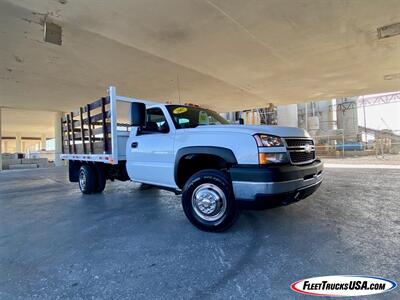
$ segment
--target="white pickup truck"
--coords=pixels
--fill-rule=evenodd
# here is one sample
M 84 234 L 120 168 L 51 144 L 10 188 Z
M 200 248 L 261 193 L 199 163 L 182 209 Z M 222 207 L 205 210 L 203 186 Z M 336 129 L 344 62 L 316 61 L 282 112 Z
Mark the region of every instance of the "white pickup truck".
M 78 182 L 83 194 L 99 193 L 104 191 L 106 180 L 130 180 L 155 186 L 181 194 L 183 210 L 190 222 L 201 230 L 210 231 L 222 231 L 228 228 L 235 222 L 240 207 L 249 207 L 264 208 L 289 204 L 305 198 L 317 190 L 323 179 L 323 164 L 316 156 L 314 142 L 307 132 L 302 129 L 289 127 L 232 125 L 213 111 L 195 106 L 164 104 L 151 102 L 117 95 L 115 87 L 110 87 L 108 91 L 109 95 L 66 115 L 62 120 L 63 152 L 61 158 L 69 161 L 69 177 L 71 182 Z M 121 115 L 126 123 L 119 123 Z

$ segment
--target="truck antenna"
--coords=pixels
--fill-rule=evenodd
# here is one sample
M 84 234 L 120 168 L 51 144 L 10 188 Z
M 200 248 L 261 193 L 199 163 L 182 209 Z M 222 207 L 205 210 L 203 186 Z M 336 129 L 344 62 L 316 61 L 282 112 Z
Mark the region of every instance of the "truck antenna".
M 180 85 L 179 74 L 177 71 L 177 83 L 178 97 L 179 103 L 181 106 L 181 102 L 180 89 Z

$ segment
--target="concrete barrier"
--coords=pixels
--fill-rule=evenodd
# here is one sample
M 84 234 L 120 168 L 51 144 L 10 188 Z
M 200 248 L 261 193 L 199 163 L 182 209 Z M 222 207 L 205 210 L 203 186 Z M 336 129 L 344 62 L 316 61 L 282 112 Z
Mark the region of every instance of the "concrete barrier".
M 17 159 L 13 158 L 5 159 L 3 155 L 2 163 L 2 167 L 4 171 L 5 170 L 11 169 L 10 166 L 13 165 L 13 166 L 18 165 L 35 165 L 37 169 L 37 167 L 42 168 L 46 168 L 50 166 L 47 158 L 41 158 L 21 159 Z M 24 169 L 24 167 L 13 167 L 13 169 Z M 9 156 L 7 157 L 11 157 L 13 156 Z
M 46 158 L 33 158 L 29 159 L 22 159 L 21 162 L 23 164 L 36 164 L 39 168 L 43 168 L 48 167 L 48 159 Z
M 38 168 L 38 165 L 36 164 L 17 164 L 15 165 L 9 165 L 9 169 L 11 170 L 26 169 L 33 169 Z
M 3 159 L 2 162 L 3 170 L 8 170 L 10 165 L 16 165 L 21 164 L 21 159 Z
M 4 153 L 3 153 L 1 155 L 3 160 L 6 160 L 18 158 L 16 156 L 16 154 Z
M 23 164 L 44 164 L 48 162 L 48 159 L 46 158 L 24 158 L 26 159 L 22 159 L 21 162 Z

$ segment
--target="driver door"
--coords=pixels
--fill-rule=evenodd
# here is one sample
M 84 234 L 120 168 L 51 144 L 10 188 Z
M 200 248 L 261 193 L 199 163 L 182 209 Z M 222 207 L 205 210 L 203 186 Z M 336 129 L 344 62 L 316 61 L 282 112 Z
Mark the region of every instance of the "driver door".
M 174 145 L 175 131 L 173 124 L 169 124 L 166 117 L 166 112 L 160 107 L 147 108 L 146 126 L 135 135 L 133 130 L 127 144 L 127 168 L 130 178 L 135 181 L 162 186 L 172 187 L 176 187 L 174 176 L 174 154 L 173 149 Z

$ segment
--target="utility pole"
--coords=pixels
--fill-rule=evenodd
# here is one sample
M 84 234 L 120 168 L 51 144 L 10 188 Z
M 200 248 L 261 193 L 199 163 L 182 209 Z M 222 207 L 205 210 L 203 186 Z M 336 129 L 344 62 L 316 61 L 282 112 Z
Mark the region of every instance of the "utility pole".
M 343 109 L 342 112 L 342 121 L 343 125 L 342 134 L 342 154 L 344 159 L 345 157 L 345 135 L 344 137 L 345 133 L 345 126 L 346 128 L 345 124 L 346 122 L 345 117 L 345 113 Z
M 307 108 L 308 104 L 309 103 L 305 103 L 305 128 L 307 132 L 308 130 L 308 106 Z
M 177 85 L 178 95 L 179 103 L 181 106 L 181 95 L 180 86 L 179 73 L 177 73 Z
M 363 95 L 363 101 L 362 99 L 363 107 L 364 123 L 365 139 L 365 147 L 366 149 L 368 145 L 367 130 L 366 114 L 365 99 Z

